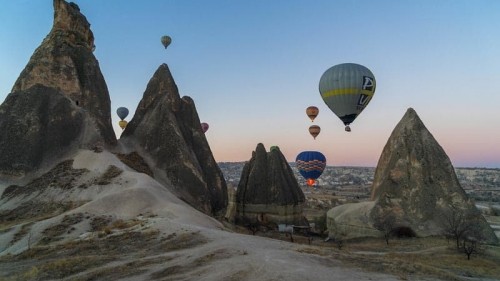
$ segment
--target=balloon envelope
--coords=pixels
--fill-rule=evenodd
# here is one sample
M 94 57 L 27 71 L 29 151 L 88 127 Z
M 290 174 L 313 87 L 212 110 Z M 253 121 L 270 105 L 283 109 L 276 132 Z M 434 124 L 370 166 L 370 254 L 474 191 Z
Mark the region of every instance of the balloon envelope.
M 321 130 L 321 128 L 320 127 L 316 125 L 313 125 L 309 127 L 309 133 L 313 136 L 314 140 L 319 134 Z
M 123 120 L 120 120 L 122 121 L 118 121 L 120 122 L 118 123 L 122 130 L 125 129 L 126 125 L 127 127 L 128 122 Z
M 172 40 L 170 39 L 172 38 L 166 35 L 165 35 L 161 37 L 161 42 L 162 44 L 165 48 L 166 49 L 170 44 Z
M 296 160 L 296 166 L 299 172 L 306 180 L 309 186 L 313 185 L 316 179 L 321 175 L 324 170 L 326 166 L 326 158 L 321 152 L 315 151 L 303 151 L 297 155 Z
M 129 112 L 129 110 L 127 108 L 123 107 L 119 107 L 116 112 L 120 119 L 123 120 L 128 116 Z
M 204 134 L 209 128 L 209 125 L 206 123 L 201 123 L 201 127 Z
M 312 122 L 316 118 L 319 113 L 319 109 L 315 106 L 310 106 L 306 109 L 306 113 L 311 120 Z
M 372 72 L 364 66 L 352 63 L 346 63 L 335 65 L 324 72 L 320 79 L 319 86 L 319 90 L 323 100 L 327 105 L 343 122 L 346 126 L 353 122 L 369 103 L 375 92 L 376 86 L 376 81 Z

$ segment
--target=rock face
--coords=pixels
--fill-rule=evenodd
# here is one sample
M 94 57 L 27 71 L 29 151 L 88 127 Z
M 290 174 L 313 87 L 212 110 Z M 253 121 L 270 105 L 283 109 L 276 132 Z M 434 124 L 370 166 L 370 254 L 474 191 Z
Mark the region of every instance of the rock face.
M 410 108 L 393 131 L 383 150 L 376 169 L 372 189 L 372 200 L 379 201 L 379 206 L 383 202 L 390 201 L 394 199 L 404 201 L 403 207 L 406 214 L 415 220 L 424 222 L 433 218 L 438 208 L 445 202 L 467 202 L 467 196 L 458 181 L 451 163 L 445 152 L 426 128 L 414 110 Z
M 54 0 L 54 23 L 51 31 L 35 52 L 13 87 L 12 91 L 0 108 L 0 130 L 5 133 L 0 134 L 0 174 L 21 175 L 38 167 L 44 160 L 62 155 L 72 147 L 87 146 L 96 143 L 116 144 L 116 138 L 111 125 L 110 99 L 105 81 L 100 71 L 98 63 L 92 53 L 94 38 L 86 18 L 80 13 L 77 5 L 60 0 Z
M 427 129 L 414 110 L 410 108 L 394 129 L 384 148 L 376 168 L 372 190 L 372 197 L 373 205 L 370 210 L 365 207 L 361 213 L 357 207 L 345 208 L 355 213 L 348 216 L 360 218 L 357 221 L 364 221 L 367 227 L 373 227 L 375 221 L 379 220 L 381 216 L 391 213 L 395 215 L 398 226 L 410 228 L 419 236 L 439 235 L 443 232 L 442 214 L 455 208 L 470 213 L 480 213 L 469 199 L 459 183 L 450 160 L 442 148 Z M 332 229 L 348 223 L 341 218 L 340 213 L 344 215 L 350 211 L 340 212 L 332 210 L 328 214 L 329 224 Z M 476 222 L 481 226 L 485 238 L 491 242 L 495 242 L 496 238 L 493 232 L 482 216 Z
M 236 197 L 236 222 L 242 222 L 249 221 L 265 223 L 271 222 L 279 224 L 293 224 L 300 225 L 305 223 L 303 212 L 303 207 L 305 200 L 304 194 L 300 188 L 294 175 L 284 156 L 279 149 L 273 149 L 269 152 L 266 152 L 264 145 L 259 143 L 254 151 L 250 160 L 244 166 L 238 187 Z
M 205 136 L 201 129 L 200 122 L 193 100 L 186 96 L 180 98 L 177 86 L 166 64 L 162 64 L 150 80 L 133 118 L 129 123 L 120 138 L 120 142 L 127 146 L 134 148 L 147 159 L 151 162 L 151 166 L 156 168 L 154 177 L 162 182 L 167 182 L 175 187 L 175 193 L 194 207 L 206 213 L 216 214 L 224 211 L 227 205 L 227 187 L 222 173 L 213 156 Z

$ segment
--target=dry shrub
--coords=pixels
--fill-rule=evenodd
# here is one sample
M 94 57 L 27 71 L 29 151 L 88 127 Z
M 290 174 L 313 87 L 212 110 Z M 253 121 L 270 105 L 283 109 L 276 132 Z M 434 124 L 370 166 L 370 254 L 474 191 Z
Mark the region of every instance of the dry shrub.
M 125 229 L 130 228 L 139 224 L 141 224 L 141 221 L 136 219 L 125 221 L 121 219 L 117 219 L 119 220 L 115 220 L 111 225 L 111 228 L 116 229 Z
M 108 224 L 113 220 L 109 217 L 103 216 L 97 216 L 99 217 L 94 217 L 90 223 L 91 229 L 91 231 L 102 231 L 106 226 L 107 228 Z
M 60 259 L 54 260 L 49 261 L 43 264 L 33 267 L 26 272 L 13 276 L 14 280 L 44 280 L 61 279 L 72 275 L 76 273 L 82 272 L 91 268 L 99 266 L 105 261 L 98 256 L 89 256 L 87 257 L 65 257 Z
M 148 175 L 152 177 L 153 177 L 153 172 L 141 156 L 136 152 L 133 152 L 129 154 L 116 154 L 119 159 L 128 166 L 138 172 L 147 174 Z
M 171 237 L 163 238 L 158 248 L 162 251 L 165 252 L 178 250 L 191 248 L 207 243 L 207 239 L 197 232 L 191 233 L 186 233 L 175 235 Z
M 109 165 L 107 169 L 95 182 L 95 184 L 100 185 L 106 185 L 111 183 L 113 179 L 119 176 L 123 171 L 123 170 L 113 165 Z

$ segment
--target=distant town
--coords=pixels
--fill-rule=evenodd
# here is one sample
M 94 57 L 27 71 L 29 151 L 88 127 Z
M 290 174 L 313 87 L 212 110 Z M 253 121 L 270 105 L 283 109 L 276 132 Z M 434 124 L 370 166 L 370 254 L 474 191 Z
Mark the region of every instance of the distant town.
M 295 175 L 305 194 L 311 193 L 326 192 L 341 198 L 345 201 L 361 201 L 370 199 L 371 187 L 374 179 L 375 167 L 369 167 L 327 166 L 319 179 L 316 186 L 311 188 L 306 186 L 305 181 L 298 171 L 294 163 L 289 163 Z M 500 202 L 500 169 L 478 168 L 455 168 L 456 175 L 461 185 L 470 197 L 479 202 Z M 237 188 L 243 167 L 246 162 L 220 162 L 219 165 L 224 175 L 226 181 L 229 187 Z

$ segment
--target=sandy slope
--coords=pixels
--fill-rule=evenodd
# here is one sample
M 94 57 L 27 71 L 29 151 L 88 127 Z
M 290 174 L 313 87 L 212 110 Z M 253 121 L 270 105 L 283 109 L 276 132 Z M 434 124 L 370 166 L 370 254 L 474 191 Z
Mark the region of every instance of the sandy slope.
M 139 219 L 142 223 L 136 227 L 138 231 L 158 230 L 163 237 L 188 233 L 200 235 L 204 241 L 191 247 L 180 248 L 174 251 L 160 252 L 154 255 L 139 256 L 125 252 L 122 259 L 114 264 L 163 258 L 165 262 L 151 263 L 144 267 L 142 272 L 129 277 L 121 276 L 122 280 L 149 280 L 154 273 L 164 276 L 175 276 L 174 280 L 399 280 L 392 276 L 364 272 L 360 269 L 344 267 L 341 262 L 332 257 L 309 254 L 314 247 L 254 236 L 232 233 L 224 229 L 221 223 L 189 206 L 149 176 L 134 171 L 125 165 L 109 152 L 95 153 L 91 151 L 83 150 L 78 152 L 74 159 L 73 168 L 78 169 L 86 168 L 90 171 L 77 181 L 86 182 L 99 177 L 111 164 L 125 171 L 106 186 L 92 185 L 84 189 L 74 188 L 65 192 L 52 187 L 37 196 L 37 200 L 59 200 L 84 201 L 88 203 L 57 216 L 35 222 L 31 227 L 30 243 L 33 245 L 43 237 L 42 232 L 50 227 L 61 223 L 64 217 L 83 213 L 87 217 L 104 215 L 117 219 Z M 21 224 L 0 233 L 0 256 L 22 253 L 28 246 L 28 234 L 14 243 L 10 242 L 16 232 L 20 231 Z M 90 229 L 89 222 L 84 219 L 74 225 L 74 231 L 62 234 L 62 239 L 56 243 L 88 239 L 96 235 Z M 103 263 L 103 266 L 78 273 L 77 276 L 85 276 L 97 270 L 102 270 L 112 265 Z M 0 264 L 0 271 L 5 271 L 10 264 Z M 11 203 L 5 202 L 3 208 Z

